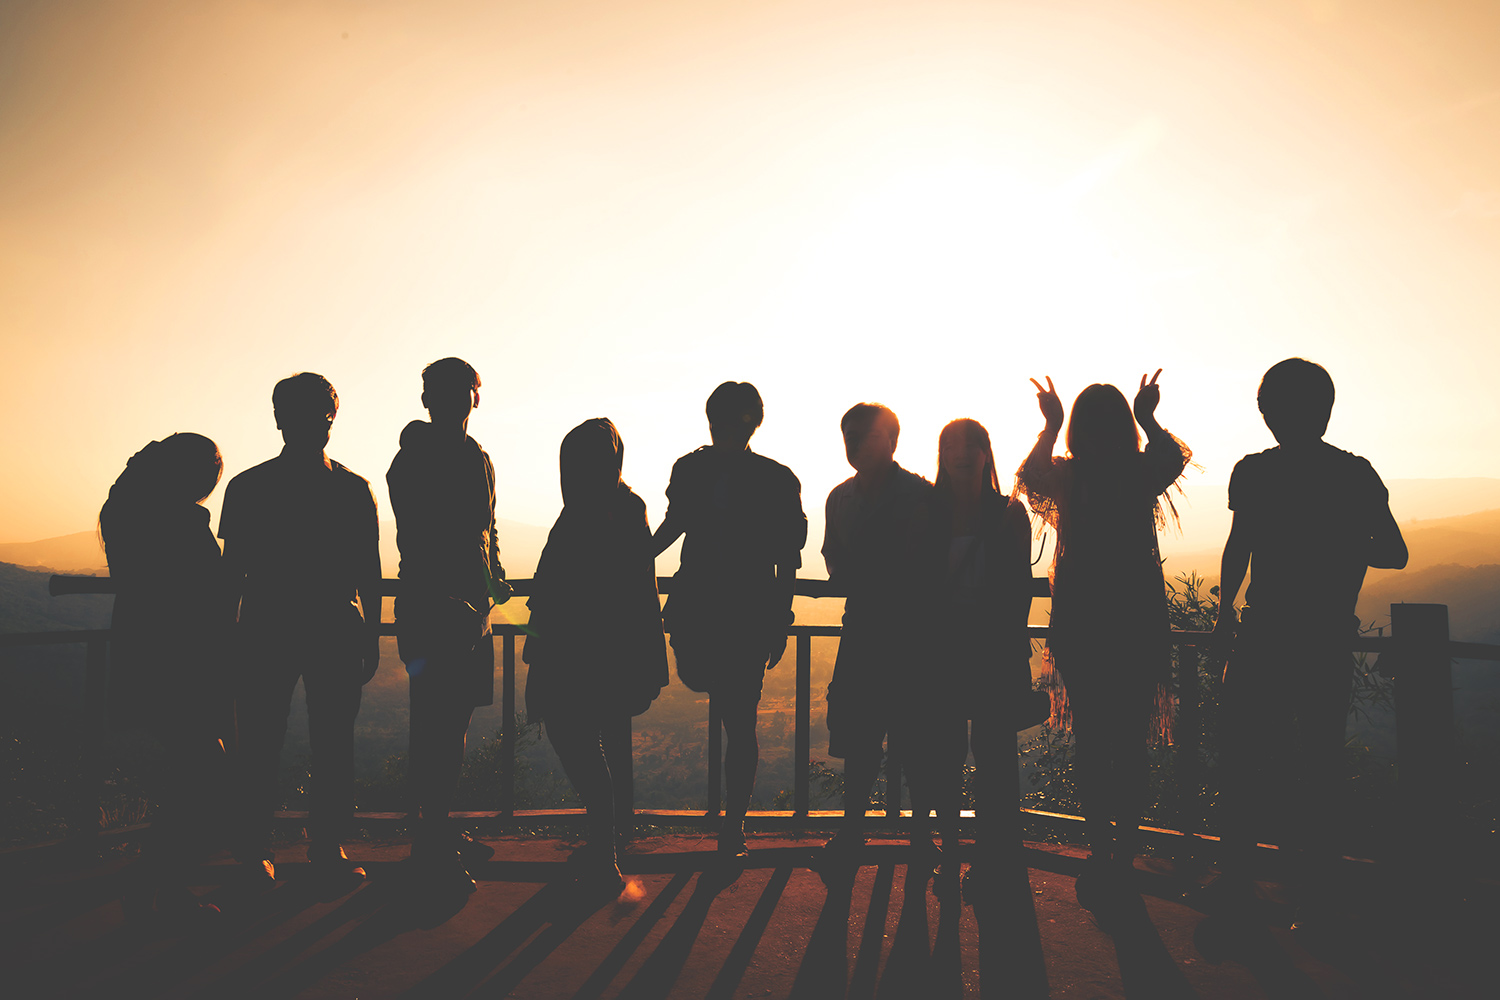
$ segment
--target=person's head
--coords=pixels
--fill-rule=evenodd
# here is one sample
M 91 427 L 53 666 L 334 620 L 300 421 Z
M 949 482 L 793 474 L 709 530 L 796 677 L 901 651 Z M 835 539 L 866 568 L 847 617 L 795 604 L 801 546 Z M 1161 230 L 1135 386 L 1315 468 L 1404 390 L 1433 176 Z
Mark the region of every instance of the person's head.
M 1066 448 L 1071 457 L 1087 459 L 1106 458 L 1139 451 L 1140 439 L 1130 405 L 1119 389 L 1112 385 L 1095 383 L 1085 388 L 1074 402 L 1066 433 Z
M 157 510 L 164 505 L 200 503 L 211 494 L 222 476 L 223 462 L 218 448 L 212 440 L 200 434 L 181 432 L 150 443 L 131 458 L 110 489 L 108 501 L 126 507 L 139 506 Z M 101 516 L 101 530 L 105 522 Z
M 1280 444 L 1320 440 L 1327 429 L 1335 397 L 1334 384 L 1328 372 L 1322 366 L 1302 358 L 1290 358 L 1273 365 L 1262 378 L 1257 395 L 1257 403 L 1267 425 Z
M 280 381 L 273 389 L 273 409 L 278 429 L 282 432 L 285 443 L 292 446 L 322 449 L 326 446 L 333 421 L 336 416 L 339 404 L 338 395 L 329 381 L 321 375 L 309 372 L 301 372 Z
M 423 389 L 421 399 L 423 406 L 428 409 L 432 422 L 436 424 L 464 424 L 473 410 L 479 403 L 480 378 L 474 368 L 464 361 L 455 357 L 449 357 L 431 363 L 422 371 Z
M 899 437 L 900 425 L 895 413 L 886 406 L 875 403 L 857 403 L 843 415 L 841 426 L 848 462 L 858 472 L 872 471 L 890 463 L 893 459 Z
M 615 425 L 608 418 L 596 418 L 583 422 L 565 435 L 560 448 L 560 478 L 565 507 L 585 507 L 597 505 L 607 500 L 620 485 L 623 459 L 623 441 Z
M 940 489 L 953 492 L 962 484 L 971 482 L 977 477 L 983 487 L 999 494 L 999 483 L 989 434 L 982 424 L 970 418 L 960 418 L 948 423 L 940 433 L 937 476 L 934 484 Z
M 746 447 L 750 439 L 763 420 L 764 414 L 763 402 L 756 388 L 748 382 L 725 381 L 712 392 L 706 403 L 706 413 L 710 427 L 710 435 L 714 445 L 737 449 Z

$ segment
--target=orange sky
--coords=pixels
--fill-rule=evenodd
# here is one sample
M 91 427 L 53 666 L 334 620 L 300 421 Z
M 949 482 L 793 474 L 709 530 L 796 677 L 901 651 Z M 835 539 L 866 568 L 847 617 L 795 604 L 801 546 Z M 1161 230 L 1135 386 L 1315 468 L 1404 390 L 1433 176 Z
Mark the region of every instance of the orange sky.
M 280 448 L 268 402 L 273 382 L 299 369 L 327 374 L 344 401 L 329 453 L 382 486 L 401 426 L 417 416 L 420 367 L 450 353 L 470 359 L 486 383 L 471 429 L 501 466 L 500 516 L 546 526 L 557 513 L 556 443 L 580 419 L 610 415 L 627 439 L 626 475 L 659 519 L 670 461 L 706 440 L 702 401 L 726 377 L 756 382 L 769 410 L 755 447 L 798 471 L 811 512 L 846 474 L 836 420 L 852 401 L 878 398 L 902 415 L 901 461 L 930 476 L 940 424 L 966 414 L 990 425 L 1002 466 L 1018 464 L 1040 426 L 1027 376 L 1051 374 L 1068 400 L 1088 381 L 1128 382 L 1164 366 L 1161 420 L 1193 446 L 1204 469 L 1188 487 L 1194 504 L 1216 507 L 1235 458 L 1271 444 L 1252 402 L 1260 372 L 1292 353 L 1324 362 L 1340 388 L 1329 440 L 1369 457 L 1387 478 L 1500 476 L 1496 321 L 1500 306 L 1500 8 L 1480 3 L 1312 2 L 758 3 L 8 3 L 0 7 L 0 342 L 3 346 L 0 542 L 86 531 L 126 458 L 150 439 L 188 429 L 216 438 L 231 476 Z

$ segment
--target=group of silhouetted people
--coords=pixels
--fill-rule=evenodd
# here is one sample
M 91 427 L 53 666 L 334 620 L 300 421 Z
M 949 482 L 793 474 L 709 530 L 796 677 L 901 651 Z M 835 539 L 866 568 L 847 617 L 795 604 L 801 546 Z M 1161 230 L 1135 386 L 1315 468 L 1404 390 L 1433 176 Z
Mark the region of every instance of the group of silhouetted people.
M 911 791 L 914 847 L 924 868 L 942 862 L 928 819 L 953 843 L 968 752 L 974 751 L 980 853 L 968 876 L 980 885 L 1021 861 L 1014 733 L 1042 722 L 1030 668 L 1032 514 L 1056 534 L 1048 656 L 1052 717 L 1074 733 L 1074 774 L 1091 854 L 1078 898 L 1096 913 L 1127 893 L 1147 797 L 1148 744 L 1171 728 L 1171 641 L 1157 531 L 1177 515 L 1168 496 L 1190 463 L 1190 449 L 1156 422 L 1159 374 L 1142 378 L 1132 405 L 1115 386 L 1093 384 L 1078 395 L 1066 424 L 1065 455 L 1054 456 L 1065 412 L 1051 379 L 1035 384 L 1045 428 L 1005 489 L 985 427 L 965 418 L 943 427 L 933 483 L 895 463 L 900 422 L 885 405 L 857 403 L 840 423 L 852 476 L 828 495 L 823 553 L 832 587 L 846 595 L 841 641 L 827 697 L 828 754 L 844 760 L 844 820 L 814 862 L 826 874 L 857 865 L 871 791 L 886 757 L 900 761 Z M 147 728 L 166 749 L 154 832 L 127 907 L 182 913 L 204 909 L 186 887 L 184 867 L 206 846 L 210 797 L 228 788 L 235 856 L 262 883 L 275 880 L 271 819 L 291 697 L 300 677 L 306 690 L 312 758 L 308 858 L 314 870 L 340 879 L 364 876 L 342 847 L 353 813 L 353 729 L 362 687 L 379 665 L 380 575 L 376 505 L 367 482 L 324 454 L 339 401 L 327 379 L 304 372 L 276 384 L 272 404 L 285 449 L 229 482 L 220 519 L 221 557 L 202 504 L 223 471 L 217 447 L 203 436 L 177 433 L 138 452 L 113 486 L 99 522 L 118 592 L 110 702 L 117 722 Z M 726 381 L 706 401 L 710 441 L 672 466 L 667 513 L 653 534 L 644 502 L 622 480 L 624 440 L 609 419 L 585 420 L 560 443 L 563 508 L 547 539 L 529 598 L 527 710 L 543 726 L 587 812 L 587 845 L 574 856 L 577 880 L 597 890 L 620 891 L 617 768 L 630 718 L 645 711 L 668 682 L 667 633 L 682 683 L 710 696 L 726 731 L 724 812 L 717 842 L 721 862 L 744 862 L 746 817 L 759 759 L 756 724 L 764 674 L 783 657 L 807 526 L 796 475 L 748 447 L 765 414 L 755 386 Z M 1251 853 L 1290 761 L 1308 776 L 1295 797 L 1310 872 L 1307 914 L 1332 898 L 1340 758 L 1353 678 L 1354 605 L 1367 566 L 1404 566 L 1407 551 L 1370 463 L 1322 442 L 1335 394 L 1326 370 L 1292 358 L 1265 373 L 1257 403 L 1279 445 L 1238 462 L 1229 488 L 1234 520 L 1223 563 L 1219 631 L 1225 650 L 1226 881 L 1249 887 Z M 410 682 L 410 776 L 414 813 L 413 862 L 425 884 L 447 891 L 473 890 L 452 811 L 472 708 L 493 702 L 492 606 L 509 598 L 495 533 L 496 471 L 466 429 L 481 383 L 470 364 L 448 357 L 424 369 L 422 401 L 431 419 L 408 424 L 387 476 L 401 559 L 395 630 Z M 681 563 L 663 609 L 653 560 L 681 537 Z M 1241 617 L 1232 605 L 1252 563 L 1256 577 Z

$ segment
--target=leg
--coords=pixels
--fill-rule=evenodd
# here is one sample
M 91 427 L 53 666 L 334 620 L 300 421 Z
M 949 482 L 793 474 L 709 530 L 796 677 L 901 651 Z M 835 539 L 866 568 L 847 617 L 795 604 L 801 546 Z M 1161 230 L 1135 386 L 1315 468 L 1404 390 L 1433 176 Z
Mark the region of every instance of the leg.
M 602 722 L 591 714 L 573 714 L 557 711 L 546 719 L 545 726 L 550 741 L 558 755 L 566 775 L 583 801 L 587 815 L 587 837 L 589 854 L 597 860 L 599 869 L 618 877 L 615 843 L 614 793 L 611 773 L 602 747 Z
M 263 648 L 251 652 L 256 672 L 242 677 L 236 700 L 238 744 L 234 769 L 239 801 L 233 811 L 236 817 L 235 853 L 240 862 L 249 863 L 274 858 L 270 845 L 273 812 L 279 803 L 278 780 L 280 759 L 290 707 L 300 668 L 277 656 L 274 650 Z
M 742 691 L 724 697 L 721 713 L 726 739 L 725 756 L 726 794 L 725 813 L 722 821 L 720 839 L 720 850 L 736 849 L 736 853 L 743 849 L 745 817 L 753 791 L 759 758 L 757 730 L 758 714 L 758 696 L 753 700 Z
M 419 854 L 430 852 L 450 855 L 457 848 L 449 818 L 455 800 L 464 757 L 467 731 L 473 708 L 453 692 L 427 684 L 425 677 L 418 675 L 410 683 L 409 778 L 412 804 L 419 820 L 414 851 Z
M 349 831 L 354 809 L 354 727 L 363 691 L 357 679 L 357 665 L 340 659 L 329 658 L 308 666 L 303 675 L 307 700 L 312 771 L 312 799 L 309 818 L 310 851 L 336 853 Z

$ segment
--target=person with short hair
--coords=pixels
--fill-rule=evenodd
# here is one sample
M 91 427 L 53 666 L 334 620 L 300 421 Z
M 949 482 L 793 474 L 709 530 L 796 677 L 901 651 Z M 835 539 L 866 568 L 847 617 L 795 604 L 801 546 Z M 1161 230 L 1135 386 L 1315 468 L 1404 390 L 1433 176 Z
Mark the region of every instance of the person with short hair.
M 921 657 L 920 622 L 909 605 L 910 588 L 921 581 L 931 486 L 926 479 L 901 467 L 894 458 L 901 426 L 894 412 L 882 404 L 860 403 L 848 409 L 841 421 L 846 457 L 856 474 L 834 488 L 827 499 L 825 540 L 822 549 L 831 584 L 846 594 L 843 627 L 833 675 L 827 691 L 828 755 L 844 759 L 844 816 L 838 832 L 824 847 L 822 857 L 830 861 L 852 860 L 864 843 L 865 812 L 885 754 L 899 761 L 908 750 L 912 687 L 921 681 L 915 665 Z M 932 806 L 927 788 L 912 783 L 913 813 L 926 816 Z M 934 845 L 929 834 L 919 835 L 914 824 L 913 842 L 930 850 Z
M 1293 799 L 1297 828 L 1286 832 L 1305 850 L 1308 895 L 1297 917 L 1299 927 L 1320 919 L 1332 901 L 1338 856 L 1337 823 L 1344 785 L 1343 750 L 1354 677 L 1351 645 L 1360 628 L 1355 608 L 1367 567 L 1403 569 L 1409 556 L 1382 480 L 1368 461 L 1323 441 L 1334 402 L 1334 383 L 1325 368 L 1303 358 L 1289 358 L 1269 368 L 1260 383 L 1256 403 L 1278 446 L 1242 458 L 1232 471 L 1228 497 L 1234 520 L 1223 552 L 1217 632 L 1222 644 L 1235 643 L 1224 677 L 1227 783 L 1226 876 L 1248 891 L 1251 855 L 1276 798 Z M 1253 569 L 1245 605 L 1236 616 L 1234 600 Z
M 652 541 L 657 555 L 685 534 L 680 563 L 664 612 L 680 679 L 692 690 L 709 693 L 725 727 L 725 808 L 716 846 L 722 858 L 743 860 L 747 855 L 743 830 L 759 759 L 756 726 L 764 676 L 784 655 L 796 574 L 808 531 L 797 478 L 787 467 L 750 450 L 749 441 L 763 420 L 763 403 L 755 386 L 730 380 L 717 387 L 706 401 L 711 443 L 684 456 L 674 464 L 667 492 L 669 508 Z
M 467 432 L 469 419 L 480 398 L 480 377 L 469 363 L 452 357 L 433 362 L 422 371 L 422 400 L 430 421 L 413 420 L 406 426 L 386 478 L 397 529 L 401 587 L 395 610 L 399 653 L 407 668 L 410 697 L 408 775 L 416 820 L 411 854 L 429 888 L 474 891 L 475 885 L 459 852 L 462 839 L 450 820 L 465 753 L 466 732 L 475 706 L 493 704 L 494 646 L 489 620 L 492 605 L 509 598 L 496 532 L 496 474 L 489 455 Z
M 272 409 L 285 446 L 279 455 L 235 476 L 226 489 L 219 527 L 231 603 L 238 611 L 241 660 L 237 682 L 238 757 L 243 796 L 238 855 L 262 884 L 274 881 L 274 854 L 270 845 L 272 815 L 278 803 L 278 769 L 292 699 L 299 677 L 304 683 L 308 709 L 312 780 L 308 827 L 310 864 L 320 874 L 364 878 L 364 870 L 349 860 L 341 843 L 349 835 L 354 805 L 354 727 L 363 688 L 378 668 L 381 585 L 377 507 L 368 482 L 325 454 L 339 402 L 333 386 L 323 376 L 305 371 L 276 383 Z

